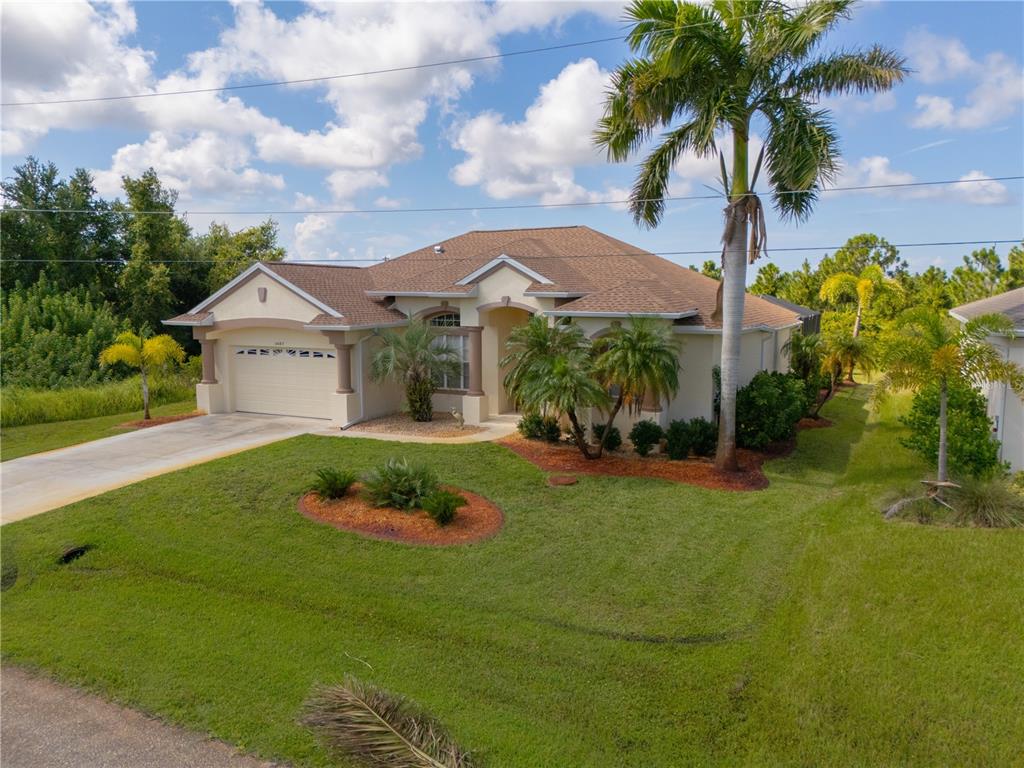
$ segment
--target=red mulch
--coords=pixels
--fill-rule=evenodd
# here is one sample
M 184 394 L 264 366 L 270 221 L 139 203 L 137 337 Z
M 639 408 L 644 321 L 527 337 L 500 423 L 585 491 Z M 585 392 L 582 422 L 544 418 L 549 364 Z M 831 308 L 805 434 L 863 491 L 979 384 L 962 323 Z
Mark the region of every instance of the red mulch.
M 307 493 L 298 501 L 298 511 L 309 519 L 373 538 L 418 545 L 441 546 L 472 543 L 494 536 L 503 527 L 504 519 L 501 510 L 494 504 L 482 496 L 461 489 L 445 486 L 446 490 L 458 493 L 467 498 L 468 504 L 459 508 L 453 521 L 446 526 L 439 526 L 422 510 L 407 512 L 391 508 L 375 508 L 360 494 L 361 486 L 357 482 L 345 497 L 335 500 L 325 500 L 315 493 Z
M 153 417 L 148 420 L 143 419 L 121 423 L 117 428 L 132 429 L 138 429 L 152 427 L 197 417 L 205 414 L 199 410 L 191 413 L 174 415 Z
M 713 459 L 693 458 L 675 462 L 662 455 L 644 457 L 624 451 L 605 455 L 599 459 L 585 459 L 575 445 L 528 440 L 518 435 L 513 435 L 498 442 L 544 471 L 549 472 L 628 477 L 652 477 L 719 490 L 742 491 L 759 490 L 768 487 L 768 481 L 760 468 L 764 461 L 787 452 L 792 446 L 784 446 L 777 451 L 765 453 L 739 449 L 737 453 L 741 468 L 738 473 L 720 472 L 715 469 Z

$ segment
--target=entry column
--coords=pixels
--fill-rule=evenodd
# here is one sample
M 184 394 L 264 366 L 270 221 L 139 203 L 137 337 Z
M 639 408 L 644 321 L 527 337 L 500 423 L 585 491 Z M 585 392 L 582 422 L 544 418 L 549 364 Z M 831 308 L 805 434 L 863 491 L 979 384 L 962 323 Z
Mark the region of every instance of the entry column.
M 482 326 L 466 326 L 465 328 L 468 333 L 468 348 L 469 378 L 467 396 L 481 396 L 485 394 L 482 388 Z
M 336 392 L 340 394 L 350 394 L 354 392 L 351 381 L 351 356 L 352 344 L 345 344 L 335 343 L 334 347 L 336 351 L 337 363 L 337 387 Z
M 215 350 L 216 340 L 200 338 L 202 369 L 202 378 L 200 383 L 205 384 L 218 384 L 215 374 Z

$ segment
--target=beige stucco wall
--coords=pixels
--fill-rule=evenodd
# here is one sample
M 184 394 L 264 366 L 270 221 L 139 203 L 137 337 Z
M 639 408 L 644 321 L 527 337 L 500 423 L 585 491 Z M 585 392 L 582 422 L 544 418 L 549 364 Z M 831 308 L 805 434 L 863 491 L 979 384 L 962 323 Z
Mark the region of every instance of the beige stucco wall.
M 258 272 L 254 276 L 227 294 L 211 307 L 216 321 L 251 318 L 273 318 L 309 322 L 323 311 L 302 298 L 292 291 L 266 275 Z M 267 288 L 267 297 L 265 302 L 260 302 L 258 296 L 259 288 Z

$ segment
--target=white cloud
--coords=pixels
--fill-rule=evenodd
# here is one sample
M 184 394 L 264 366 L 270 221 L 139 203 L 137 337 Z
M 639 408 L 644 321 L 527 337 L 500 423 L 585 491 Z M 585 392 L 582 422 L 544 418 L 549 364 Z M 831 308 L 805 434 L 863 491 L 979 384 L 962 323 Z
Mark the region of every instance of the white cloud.
M 592 59 L 586 58 L 566 66 L 555 78 L 541 86 L 538 96 L 527 109 L 521 121 L 506 121 L 503 115 L 489 110 L 459 124 L 453 132 L 452 146 L 466 154 L 467 158 L 453 168 L 450 175 L 453 181 L 462 186 L 480 185 L 491 198 L 502 199 L 538 195 L 544 203 L 589 202 L 626 197 L 623 190 L 589 191 L 575 181 L 574 167 L 603 163 L 603 155 L 593 146 L 592 131 L 603 110 L 603 94 L 611 76 Z
M 333 231 L 333 227 L 323 215 L 312 214 L 304 217 L 294 226 L 292 251 L 297 259 L 303 260 L 334 259 L 338 258 L 338 253 L 330 248 L 331 244 L 337 241 Z
M 933 84 L 961 78 L 973 80 L 976 84 L 967 94 L 962 105 L 957 105 L 952 97 L 933 94 L 921 94 L 914 100 L 918 111 L 912 122 L 913 127 L 929 128 L 976 129 L 986 127 L 1015 114 L 1024 98 L 1024 73 L 1018 63 L 1002 52 L 991 52 L 981 61 L 975 60 L 961 41 L 955 38 L 942 38 L 921 29 L 908 35 L 907 48 L 911 64 L 923 82 Z
M 911 187 L 883 188 L 863 191 L 869 194 L 884 197 L 896 197 L 906 199 L 941 199 L 957 201 L 975 205 L 1001 205 L 1011 202 L 1009 190 L 1002 184 L 981 171 L 973 170 L 959 177 L 959 181 L 966 181 L 970 183 Z M 893 168 L 890 159 L 884 156 L 862 157 L 858 162 L 844 167 L 841 177 L 836 186 L 878 186 L 915 183 L 917 179 L 912 173 Z

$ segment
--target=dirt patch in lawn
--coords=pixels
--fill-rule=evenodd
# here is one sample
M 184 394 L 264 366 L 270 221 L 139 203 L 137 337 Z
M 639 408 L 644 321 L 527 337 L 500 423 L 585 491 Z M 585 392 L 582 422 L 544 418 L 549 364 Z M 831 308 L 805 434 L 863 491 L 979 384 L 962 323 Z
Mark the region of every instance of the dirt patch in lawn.
M 833 426 L 833 422 L 827 418 L 821 417 L 816 418 L 810 417 L 803 417 L 797 424 L 797 430 L 805 430 L 829 427 Z
M 585 459 L 575 445 L 529 440 L 517 435 L 512 435 L 497 442 L 546 472 L 629 477 L 652 477 L 716 490 L 749 491 L 765 489 L 769 483 L 762 470 L 763 464 L 768 460 L 786 455 L 795 448 L 795 440 L 771 446 L 765 451 L 737 450 L 740 472 L 721 472 L 715 468 L 713 458 L 691 458 L 684 460 L 671 460 L 662 454 L 643 457 L 625 450 L 605 455 L 599 459 Z M 813 426 L 828 426 L 830 423 Z
M 300 497 L 298 511 L 309 519 L 373 538 L 418 545 L 443 546 L 473 543 L 494 536 L 503 527 L 504 519 L 501 510 L 483 496 L 451 486 L 444 486 L 446 490 L 458 493 L 467 499 L 468 504 L 458 509 L 454 520 L 446 526 L 439 526 L 422 510 L 407 512 L 391 508 L 377 508 L 361 495 L 361 485 L 356 483 L 342 499 L 327 500 L 312 492 Z
M 355 425 L 350 430 L 354 432 L 364 432 L 385 434 L 410 435 L 425 437 L 448 438 L 464 437 L 481 432 L 485 428 L 478 426 L 464 425 L 460 428 L 456 419 L 448 412 L 435 412 L 431 422 L 416 422 L 408 414 L 400 413 L 369 420 Z
M 205 414 L 201 411 L 196 411 L 191 413 L 154 417 L 148 420 L 143 419 L 121 423 L 116 427 L 119 429 L 142 429 L 194 418 Z

